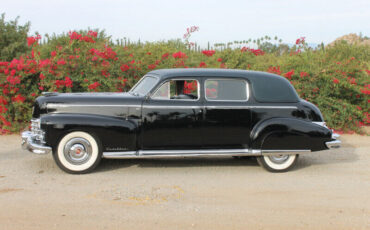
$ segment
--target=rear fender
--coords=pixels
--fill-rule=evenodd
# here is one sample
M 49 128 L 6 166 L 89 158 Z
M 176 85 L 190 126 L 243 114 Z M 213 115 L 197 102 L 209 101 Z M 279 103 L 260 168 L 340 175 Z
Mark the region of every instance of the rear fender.
M 308 150 L 315 151 L 327 149 L 325 142 L 331 140 L 331 131 L 326 128 L 308 121 L 292 118 L 270 118 L 272 119 L 265 120 L 256 124 L 251 133 L 251 143 L 252 149 L 273 150 Z

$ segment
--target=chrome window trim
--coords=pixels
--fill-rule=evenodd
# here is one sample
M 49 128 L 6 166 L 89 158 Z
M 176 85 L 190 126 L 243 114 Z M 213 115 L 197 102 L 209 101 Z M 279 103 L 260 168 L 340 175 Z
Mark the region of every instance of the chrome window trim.
M 145 77 L 152 77 L 157 79 L 157 81 L 154 85 L 148 92 L 146 95 L 143 96 L 146 96 L 150 94 L 150 93 L 153 89 L 155 85 L 159 82 L 160 78 L 158 76 L 150 75 L 144 75 L 132 88 L 128 91 L 129 93 L 132 92 L 133 92 L 133 91 L 140 83 Z
M 151 100 L 166 101 L 191 101 L 196 102 L 200 100 L 200 91 L 201 85 L 197 79 L 187 78 L 186 79 L 180 78 L 174 78 L 170 79 L 167 79 L 160 84 L 149 96 L 149 97 Z M 197 86 L 197 93 L 198 98 L 196 100 L 192 99 L 168 99 L 162 98 L 164 99 L 158 98 L 153 98 L 152 96 L 166 83 L 172 81 L 170 80 L 191 81 L 196 81 L 199 86 L 198 88 Z
M 250 96 L 249 93 L 250 93 L 249 86 L 249 82 L 247 80 L 239 78 L 209 78 L 204 80 L 204 92 L 206 101 L 224 102 L 245 102 L 249 101 Z M 223 80 L 244 81 L 246 84 L 246 97 L 248 97 L 244 100 L 212 100 L 214 99 L 207 98 L 206 91 L 206 82 L 210 80 L 211 82 L 211 80 L 215 81 L 216 80 Z

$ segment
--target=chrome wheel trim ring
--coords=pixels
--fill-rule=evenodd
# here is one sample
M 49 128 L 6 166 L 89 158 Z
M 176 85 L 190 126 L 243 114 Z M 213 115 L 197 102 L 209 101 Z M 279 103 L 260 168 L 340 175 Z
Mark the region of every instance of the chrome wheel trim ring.
M 87 162 L 91 158 L 92 152 L 92 147 L 89 141 L 83 138 L 79 137 L 75 138 L 73 138 L 68 141 L 65 145 L 63 149 L 63 152 L 66 160 L 70 163 L 74 165 L 81 165 Z
M 276 164 L 282 164 L 289 160 L 290 155 L 278 155 L 276 156 L 271 156 L 267 157 L 271 160 L 270 161 Z

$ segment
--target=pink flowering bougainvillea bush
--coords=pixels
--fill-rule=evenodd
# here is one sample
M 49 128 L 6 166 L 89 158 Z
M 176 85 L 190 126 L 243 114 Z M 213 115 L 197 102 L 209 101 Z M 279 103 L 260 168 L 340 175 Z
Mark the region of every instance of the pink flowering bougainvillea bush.
M 185 43 L 178 40 L 174 40 L 151 43 L 125 43 L 119 42 L 113 43 L 103 32 L 89 31 L 71 31 L 70 33 L 57 36 L 49 37 L 47 42 L 40 44 L 42 38 L 38 35 L 29 37 L 24 42 L 30 47 L 30 51 L 8 62 L 0 60 L 0 133 L 16 132 L 28 125 L 31 115 L 31 111 L 34 100 L 44 91 L 67 92 L 121 92 L 129 90 L 145 73 L 152 70 L 164 68 L 229 68 L 264 71 L 274 73 L 286 78 L 292 83 L 301 97 L 319 106 L 329 127 L 344 131 L 359 131 L 361 126 L 369 125 L 370 63 L 370 47 L 349 45 L 341 43 L 329 48 L 320 47 L 315 49 L 307 48 L 304 38 L 299 38 L 294 46 L 279 50 L 265 49 L 261 46 L 255 47 L 242 46 L 200 50 L 195 49 L 187 39 Z M 199 30 L 195 27 L 187 31 L 189 33 Z

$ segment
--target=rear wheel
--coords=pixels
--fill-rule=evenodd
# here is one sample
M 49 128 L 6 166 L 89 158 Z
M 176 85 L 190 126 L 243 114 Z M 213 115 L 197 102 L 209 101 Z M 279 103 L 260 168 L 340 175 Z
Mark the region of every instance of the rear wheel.
M 100 145 L 97 139 L 89 133 L 80 131 L 79 131 L 69 133 L 62 137 L 57 146 L 56 150 L 53 154 L 55 160 L 58 166 L 64 171 L 68 173 L 77 174 L 81 174 L 91 172 L 99 163 L 102 157 L 102 153 Z
M 298 157 L 298 155 L 276 155 L 272 156 L 263 156 L 257 157 L 257 160 L 260 166 L 271 172 L 284 172 L 288 171 L 294 167 L 297 161 Z

